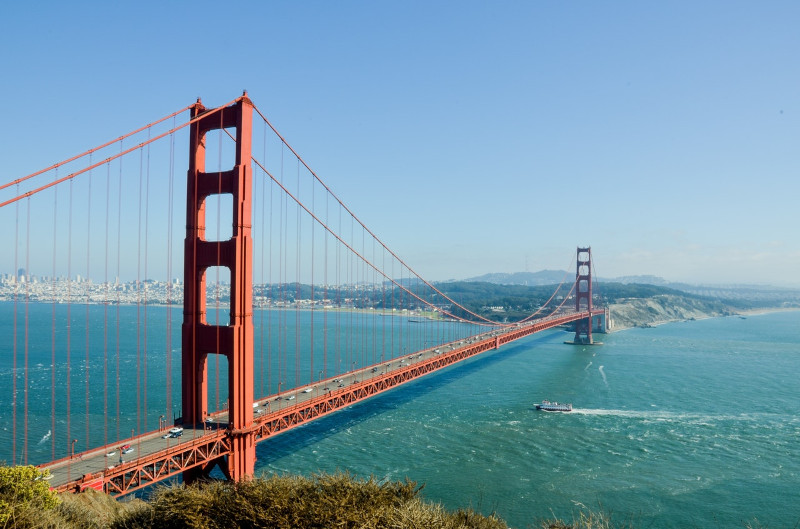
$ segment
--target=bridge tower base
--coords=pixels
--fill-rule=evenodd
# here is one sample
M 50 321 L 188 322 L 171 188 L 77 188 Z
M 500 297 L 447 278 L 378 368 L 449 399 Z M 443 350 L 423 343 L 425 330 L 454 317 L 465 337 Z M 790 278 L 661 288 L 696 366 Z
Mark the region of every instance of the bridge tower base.
M 184 480 L 190 482 L 207 474 L 213 466 L 219 465 L 229 479 L 240 480 L 253 475 L 255 460 L 255 440 L 252 431 L 254 383 L 252 284 L 251 196 L 252 192 L 251 147 L 253 105 L 245 94 L 233 104 L 205 117 L 206 109 L 199 101 L 193 106 L 190 133 L 190 153 L 187 180 L 187 216 L 184 261 L 184 319 L 182 327 L 182 415 L 180 422 L 185 426 L 202 429 L 208 414 L 208 355 L 223 354 L 228 360 L 228 406 L 231 455 L 213 462 L 209 467 L 184 473 Z M 209 325 L 206 316 L 206 272 L 209 267 L 227 267 L 230 272 L 230 325 Z M 235 129 L 235 165 L 231 170 L 205 172 L 206 135 L 210 130 Z M 230 239 L 222 241 L 206 240 L 205 199 L 220 194 L 232 194 L 232 234 Z

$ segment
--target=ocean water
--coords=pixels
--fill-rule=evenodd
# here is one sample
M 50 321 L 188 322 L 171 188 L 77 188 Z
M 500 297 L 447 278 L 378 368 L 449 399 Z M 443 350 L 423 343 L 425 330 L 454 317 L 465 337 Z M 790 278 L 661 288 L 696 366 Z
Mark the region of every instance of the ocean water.
M 800 311 L 753 316 L 707 319 L 597 336 L 605 345 L 584 348 L 562 344 L 571 335 L 558 330 L 547 331 L 467 361 L 257 445 L 257 474 L 347 471 L 361 477 L 396 480 L 408 478 L 424 485 L 423 497 L 452 509 L 466 507 L 498 515 L 519 529 L 554 516 L 570 520 L 586 507 L 640 527 L 742 527 L 757 520 L 764 527 L 797 527 L 800 523 Z M 78 439 L 76 450 L 156 428 L 161 414 L 168 417 L 180 403 L 180 308 L 172 310 L 172 327 L 165 326 L 166 308 L 73 306 L 68 320 L 65 307 L 30 304 L 28 335 L 21 329 L 16 336 L 17 363 L 13 362 L 11 303 L 0 303 L 0 353 L 0 460 L 37 463 L 68 454 L 71 439 Z M 256 389 L 275 391 L 279 378 L 287 386 L 350 366 L 378 362 L 385 349 L 410 350 L 429 339 L 422 325 L 398 320 L 391 334 L 380 331 L 372 319 L 348 314 L 335 324 L 350 329 L 337 338 L 351 351 L 337 358 L 335 335 L 315 345 L 316 365 L 306 365 L 292 355 L 309 344 L 290 345 L 310 315 L 257 313 L 255 325 L 278 326 L 256 339 Z M 574 403 L 572 413 L 537 412 L 532 404 L 543 399 Z M 283 358 L 269 360 L 260 345 L 267 341 L 285 348 Z M 443 340 L 461 336 L 466 329 L 453 326 L 434 330 Z M 71 395 L 66 396 L 64 356 L 70 354 Z M 28 392 L 22 375 L 26 339 L 28 343 Z M 22 439 L 25 400 L 29 409 L 28 440 Z M 226 366 L 210 366 L 212 382 Z M 210 391 L 209 399 L 218 401 L 225 388 Z M 66 402 L 70 403 L 71 424 L 65 424 Z M 18 327 L 26 316 L 18 309 Z M 316 333 L 325 322 L 315 321 Z
M 280 436 L 258 446 L 258 470 L 265 474 L 348 471 L 358 476 L 392 480 L 409 478 L 425 485 L 422 495 L 449 508 L 471 507 L 486 514 L 494 512 L 517 528 L 554 516 L 571 520 L 584 508 L 606 512 L 619 522 L 631 522 L 640 527 L 740 527 L 757 522 L 768 527 L 796 527 L 800 522 L 800 311 L 675 323 L 649 329 L 632 329 L 599 337 L 605 345 L 590 347 L 564 346 L 565 332 L 552 331 L 526 339 Z M 544 398 L 574 403 L 573 413 L 548 413 L 533 410 L 533 403 Z

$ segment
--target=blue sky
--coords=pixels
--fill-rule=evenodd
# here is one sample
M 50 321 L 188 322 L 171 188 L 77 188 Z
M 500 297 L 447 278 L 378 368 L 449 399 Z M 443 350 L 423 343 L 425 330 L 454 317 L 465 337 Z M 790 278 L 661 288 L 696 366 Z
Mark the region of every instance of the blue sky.
M 800 3 L 787 1 L 565 2 L 527 1 L 485 2 L 131 2 L 126 4 L 77 2 L 4 3 L 0 10 L 0 98 L 5 102 L 1 136 L 4 182 L 54 163 L 192 103 L 199 95 L 209 107 L 228 102 L 245 90 L 294 148 L 375 234 L 427 280 L 459 279 L 492 272 L 571 268 L 575 246 L 591 244 L 597 273 L 605 277 L 647 273 L 678 281 L 717 283 L 764 283 L 799 286 L 800 137 Z

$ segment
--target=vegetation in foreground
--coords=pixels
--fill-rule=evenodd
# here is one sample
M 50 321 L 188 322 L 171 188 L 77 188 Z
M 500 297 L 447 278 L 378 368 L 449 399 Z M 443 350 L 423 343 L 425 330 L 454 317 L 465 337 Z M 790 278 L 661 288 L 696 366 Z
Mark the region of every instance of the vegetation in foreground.
M 31 528 L 85 528 L 89 529 L 200 528 L 208 529 L 257 528 L 427 528 L 502 529 L 507 527 L 503 521 L 493 516 L 483 516 L 471 510 L 446 511 L 439 505 L 424 502 L 419 495 L 420 487 L 413 481 L 379 483 L 375 479 L 359 480 L 346 474 L 320 475 L 309 478 L 289 476 L 258 479 L 241 483 L 214 481 L 193 486 L 160 487 L 148 501 L 117 502 L 104 494 L 91 491 L 73 495 L 52 493 L 35 467 L 0 467 L 3 484 L 0 491 L 0 527 Z
M 50 490 L 42 472 L 31 466 L 8 467 L 0 464 L 0 528 L 155 529 L 199 528 L 204 529 L 262 528 L 281 529 L 344 528 L 373 529 L 506 529 L 507 523 L 493 515 L 484 516 L 470 509 L 448 512 L 439 505 L 423 501 L 419 494 L 422 488 L 412 481 L 381 483 L 373 479 L 361 480 L 344 473 L 331 475 L 323 474 L 310 477 L 284 476 L 238 483 L 214 481 L 191 486 L 159 487 L 148 502 L 136 500 L 118 502 L 111 497 L 90 489 L 80 494 L 58 494 Z M 604 513 L 595 513 L 584 508 L 569 522 L 558 520 L 542 520 L 528 526 L 543 529 L 624 529 L 637 527 L 634 522 L 617 523 Z M 748 529 L 757 529 L 756 523 L 744 525 Z

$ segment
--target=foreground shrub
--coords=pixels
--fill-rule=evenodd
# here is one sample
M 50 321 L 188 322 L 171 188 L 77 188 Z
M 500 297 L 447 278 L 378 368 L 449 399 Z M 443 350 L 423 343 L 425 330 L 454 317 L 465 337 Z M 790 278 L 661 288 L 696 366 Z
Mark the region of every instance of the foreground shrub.
M 59 503 L 57 494 L 50 491 L 48 483 L 44 478 L 48 475 L 31 466 L 8 466 L 2 465 L 0 469 L 0 527 L 12 527 L 17 528 L 36 527 L 46 516 L 48 512 L 53 510 Z
M 501 520 L 468 511 L 446 512 L 440 506 L 423 503 L 417 496 L 420 489 L 413 481 L 379 483 L 375 479 L 359 480 L 347 474 L 313 476 L 309 478 L 287 476 L 237 483 L 219 482 L 159 489 L 146 506 L 124 515 L 112 525 L 119 529 L 166 529 L 191 527 L 204 529 L 261 528 L 291 529 L 338 528 L 382 528 L 503 529 L 507 527 Z

